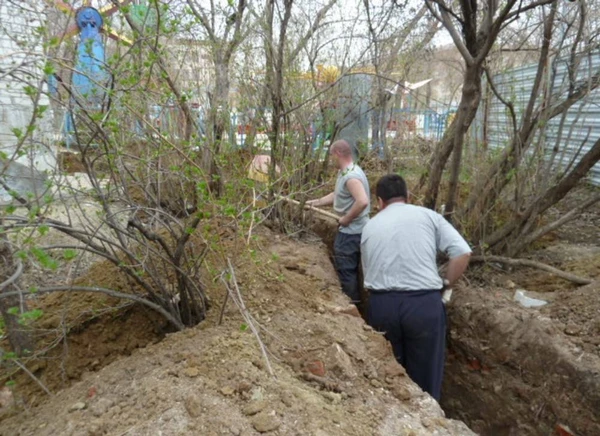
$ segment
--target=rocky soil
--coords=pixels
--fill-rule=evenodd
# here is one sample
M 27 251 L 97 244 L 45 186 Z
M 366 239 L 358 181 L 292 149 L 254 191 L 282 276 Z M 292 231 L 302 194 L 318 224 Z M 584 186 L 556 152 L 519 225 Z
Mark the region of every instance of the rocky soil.
M 340 291 L 324 245 L 314 240 L 303 242 L 279 236 L 265 229 L 259 229 L 259 237 L 249 256 L 240 255 L 235 262 L 236 274 L 245 303 L 266 348 L 267 361 L 256 338 L 230 299 L 224 311 L 223 323 L 219 325 L 220 309 L 225 293 L 217 281 L 209 285 L 213 306 L 208 319 L 196 327 L 182 332 L 169 334 L 160 343 L 158 334 L 150 335 L 148 344 L 132 341 L 132 330 L 153 331 L 153 327 L 137 318 L 139 325 L 124 322 L 121 313 L 101 317 L 81 330 L 94 332 L 84 340 L 68 342 L 81 362 L 81 367 L 64 368 L 68 376 L 59 383 L 48 364 L 35 372 L 43 382 L 52 384 L 54 396 L 49 397 L 20 378 L 1 410 L 0 435 L 147 435 L 151 434 L 252 435 L 267 433 L 277 435 L 467 435 L 472 433 L 463 423 L 447 419 L 438 404 L 415 385 L 393 358 L 389 346 L 381 335 L 371 330 L 355 312 Z M 91 355 L 108 343 L 122 344 L 125 356 L 101 359 L 94 364 L 85 355 L 86 348 Z M 120 331 L 117 335 L 110 318 L 120 320 Z

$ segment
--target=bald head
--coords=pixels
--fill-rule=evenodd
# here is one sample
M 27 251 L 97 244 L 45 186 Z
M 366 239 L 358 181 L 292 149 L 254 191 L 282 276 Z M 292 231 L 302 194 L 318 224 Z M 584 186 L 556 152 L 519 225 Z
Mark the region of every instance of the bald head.
M 347 158 L 352 156 L 352 150 L 350 144 L 345 140 L 341 139 L 334 142 L 331 147 L 331 151 L 334 152 L 340 156 L 343 157 Z

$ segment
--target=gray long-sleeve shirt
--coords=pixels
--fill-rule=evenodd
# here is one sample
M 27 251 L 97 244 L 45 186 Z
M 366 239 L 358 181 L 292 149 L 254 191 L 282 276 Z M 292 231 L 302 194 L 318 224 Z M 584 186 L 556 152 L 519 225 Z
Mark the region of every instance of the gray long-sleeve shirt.
M 436 256 L 438 251 L 446 252 L 450 258 L 471 252 L 470 247 L 454 227 L 447 222 L 440 214 L 427 208 L 403 203 L 392 203 L 370 220 L 363 229 L 361 241 L 361 252 L 363 269 L 365 277 L 365 288 L 373 290 L 392 290 L 411 291 L 441 289 L 444 282 L 439 275 L 436 263 Z

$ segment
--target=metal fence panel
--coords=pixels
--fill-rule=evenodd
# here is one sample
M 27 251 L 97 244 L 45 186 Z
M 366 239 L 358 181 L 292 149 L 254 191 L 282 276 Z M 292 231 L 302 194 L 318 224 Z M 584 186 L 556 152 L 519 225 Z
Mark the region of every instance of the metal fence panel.
M 538 136 L 534 139 L 542 145 L 550 166 L 557 174 L 570 165 L 576 164 L 579 160 L 600 138 L 600 89 L 592 90 L 584 99 L 575 104 L 563 115 L 549 120 L 542 132 L 543 137 Z M 489 99 L 486 113 L 485 105 L 481 105 L 471 129 L 471 135 L 478 142 L 485 140 L 491 149 L 503 149 L 512 139 L 512 123 L 508 109 L 500 100 L 493 96 Z M 499 94 L 506 100 L 512 102 L 519 122 L 530 98 L 537 71 L 537 64 L 520 67 L 497 75 L 492 79 Z M 556 59 L 545 79 L 545 88 L 540 91 L 553 95 L 552 102 L 562 101 L 568 94 L 570 81 L 568 65 L 568 59 Z M 600 72 L 600 50 L 582 58 L 575 74 L 576 81 L 583 83 L 592 76 Z M 600 162 L 590 170 L 589 181 L 596 186 L 600 186 Z

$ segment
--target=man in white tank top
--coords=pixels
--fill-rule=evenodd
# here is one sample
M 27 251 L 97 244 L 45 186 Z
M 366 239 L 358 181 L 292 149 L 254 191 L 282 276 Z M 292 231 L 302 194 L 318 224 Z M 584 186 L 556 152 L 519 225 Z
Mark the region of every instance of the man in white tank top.
M 338 174 L 334 192 L 316 200 L 307 201 L 307 204 L 317 207 L 333 205 L 335 211 L 339 216 L 339 227 L 334 246 L 334 257 L 336 270 L 344 293 L 358 306 L 360 302 L 359 281 L 360 255 L 360 244 L 362 229 L 369 220 L 370 204 L 370 191 L 367 177 L 360 167 L 353 161 L 352 149 L 346 140 L 337 140 L 330 147 L 330 157 L 338 169 Z

